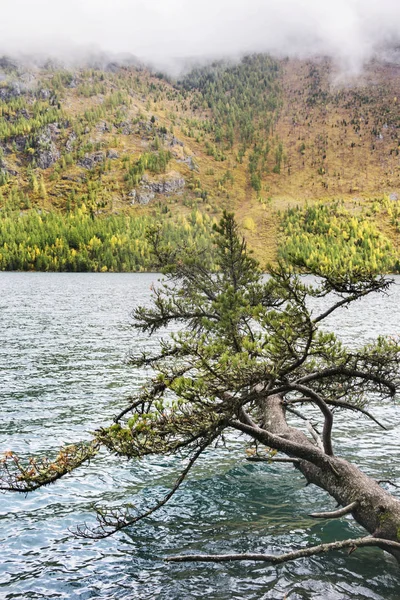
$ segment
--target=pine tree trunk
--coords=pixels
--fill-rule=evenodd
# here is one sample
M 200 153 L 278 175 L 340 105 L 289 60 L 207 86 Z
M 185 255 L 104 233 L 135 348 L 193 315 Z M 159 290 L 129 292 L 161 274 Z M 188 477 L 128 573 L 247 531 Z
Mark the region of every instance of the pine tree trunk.
M 305 477 L 307 481 L 327 491 L 340 505 L 345 506 L 357 501 L 356 507 L 351 513 L 356 521 L 375 537 L 400 542 L 400 502 L 384 489 L 373 479 L 362 472 L 358 467 L 339 457 L 330 457 L 331 468 L 317 466 L 308 460 L 300 459 L 295 465 Z M 288 426 L 286 419 L 284 405 L 280 396 L 272 396 L 263 401 L 264 429 L 287 440 L 315 449 L 315 445 L 298 429 Z M 400 552 L 393 551 L 394 556 L 400 561 Z

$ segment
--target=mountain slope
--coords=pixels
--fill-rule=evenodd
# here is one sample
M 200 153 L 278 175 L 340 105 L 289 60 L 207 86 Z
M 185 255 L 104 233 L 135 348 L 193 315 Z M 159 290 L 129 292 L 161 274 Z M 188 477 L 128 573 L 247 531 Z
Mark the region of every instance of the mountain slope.
M 25 66 L 8 59 L 0 60 L 0 202 L 3 217 L 16 220 L 32 208 L 71 216 L 79 210 L 93 220 L 124 217 L 143 223 L 156 218 L 179 230 L 207 237 L 210 227 L 223 209 L 234 210 L 257 257 L 263 261 L 275 259 L 278 244 L 280 215 L 286 208 L 312 200 L 343 199 L 350 212 L 365 212 L 398 246 L 400 180 L 399 139 L 400 65 L 374 62 L 358 79 L 343 80 L 328 61 L 277 60 L 259 55 L 245 58 L 238 64 L 218 63 L 194 70 L 177 82 L 139 66 L 120 66 L 111 64 L 103 68 L 65 69 L 53 64 Z M 84 251 L 92 252 L 87 238 Z M 138 266 L 149 268 L 145 258 Z

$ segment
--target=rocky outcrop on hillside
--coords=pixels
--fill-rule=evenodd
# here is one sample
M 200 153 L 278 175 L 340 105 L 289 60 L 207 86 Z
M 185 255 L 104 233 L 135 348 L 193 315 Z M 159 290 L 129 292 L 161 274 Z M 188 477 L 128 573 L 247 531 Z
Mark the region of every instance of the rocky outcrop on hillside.
M 129 135 L 133 132 L 132 131 L 131 125 L 129 121 L 123 121 L 119 122 L 114 122 L 114 126 L 117 130 L 118 131 L 124 135 Z
M 21 95 L 22 91 L 21 86 L 18 82 L 13 82 L 15 83 L 11 83 L 6 86 L 2 87 L 0 87 L 0 100 L 3 101 L 7 101 L 13 98 L 15 98 Z
M 186 164 L 192 171 L 197 171 L 199 170 L 197 165 L 193 157 L 191 156 L 186 156 L 186 157 L 182 159 L 178 159 L 178 163 L 179 162 Z
M 96 128 L 98 132 L 103 133 L 107 133 L 111 131 L 106 121 L 101 121 L 101 122 L 97 124 Z
M 151 182 L 146 178 L 144 178 L 141 184 L 142 189 L 150 191 L 154 193 L 161 194 L 169 194 L 177 192 L 185 187 L 185 180 L 183 177 L 177 176 L 160 181 L 156 182 Z
M 159 181 L 150 181 L 145 175 L 139 187 L 140 188 L 131 190 L 128 195 L 131 205 L 138 203 L 142 205 L 148 205 L 156 196 L 156 194 L 169 196 L 169 194 L 176 193 L 183 189 L 186 183 L 184 178 L 179 176 L 170 176 L 169 178 Z
M 66 142 L 65 147 L 67 152 L 71 152 L 77 139 L 77 136 L 75 132 L 73 131 L 69 136 Z
M 143 190 L 138 190 L 134 189 L 129 192 L 129 194 L 130 204 L 133 205 L 137 202 L 142 205 L 146 205 L 150 203 L 149 202 L 155 198 L 155 193 L 151 191 Z
M 59 133 L 58 123 L 54 123 L 45 127 L 38 136 L 36 140 L 36 150 L 35 157 L 37 166 L 42 169 L 46 169 L 48 168 L 58 161 L 61 155 L 57 147 L 55 142 Z
M 89 170 L 94 168 L 96 166 L 103 163 L 105 159 L 105 155 L 103 152 L 99 151 L 100 152 L 90 153 L 92 154 L 86 153 L 85 156 L 78 161 L 78 164 L 84 168 Z

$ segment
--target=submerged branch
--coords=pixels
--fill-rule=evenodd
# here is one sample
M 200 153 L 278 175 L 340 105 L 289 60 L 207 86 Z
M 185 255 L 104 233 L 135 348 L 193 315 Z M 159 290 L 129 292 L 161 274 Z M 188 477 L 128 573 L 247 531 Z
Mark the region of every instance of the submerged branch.
M 301 558 L 312 556 L 346 548 L 355 549 L 360 547 L 373 546 L 378 546 L 385 549 L 390 549 L 400 551 L 400 543 L 389 540 L 369 536 L 361 538 L 351 539 L 319 545 L 279 555 L 265 554 L 236 554 L 214 555 L 181 555 L 168 557 L 164 560 L 168 562 L 214 562 L 245 561 L 259 561 L 274 564 L 280 564 Z
M 250 456 L 252 457 L 246 457 L 246 460 L 250 462 L 257 462 L 278 463 L 282 463 L 299 464 L 300 460 L 295 458 L 283 457 L 271 457 L 271 458 L 255 456 Z

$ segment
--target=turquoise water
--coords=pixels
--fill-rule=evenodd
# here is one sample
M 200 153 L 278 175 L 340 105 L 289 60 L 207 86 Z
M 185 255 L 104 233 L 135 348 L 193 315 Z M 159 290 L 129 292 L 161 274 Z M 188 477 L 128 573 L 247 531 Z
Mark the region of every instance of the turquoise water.
M 92 503 L 114 505 L 125 502 L 144 504 L 160 497 L 174 480 L 179 460 L 162 458 L 130 463 L 104 454 L 83 469 L 51 486 L 28 495 L 0 495 L 0 598 L 88 598 L 233 599 L 396 599 L 400 598 L 400 572 L 390 557 L 376 549 L 359 550 L 349 557 L 338 553 L 276 567 L 247 563 L 212 565 L 174 565 L 163 562 L 165 556 L 182 552 L 267 552 L 360 535 L 361 531 L 348 517 L 336 522 L 314 522 L 307 513 L 334 505 L 323 491 L 304 485 L 304 479 L 289 466 L 247 464 L 241 439 L 232 438 L 226 448 L 207 453 L 172 503 L 148 521 L 110 539 L 95 542 L 73 538 L 68 530 L 78 524 L 93 521 Z M 132 348 L 153 346 L 158 342 L 138 334 L 130 326 L 130 312 L 135 305 L 148 302 L 154 274 L 76 274 L 0 273 L 0 451 L 11 449 L 24 456 L 54 451 L 62 444 L 89 437 L 89 432 L 104 422 L 109 422 L 143 381 L 146 373 L 134 371 L 125 360 Z M 377 408 L 378 415 L 391 429 L 384 433 L 366 419 L 352 415 L 339 416 L 335 444 L 346 457 L 354 460 L 370 475 L 400 483 L 399 407 L 391 402 Z M 350 344 L 383 333 L 400 333 L 400 285 L 396 285 L 389 297 L 379 296 L 363 300 L 331 323 Z

